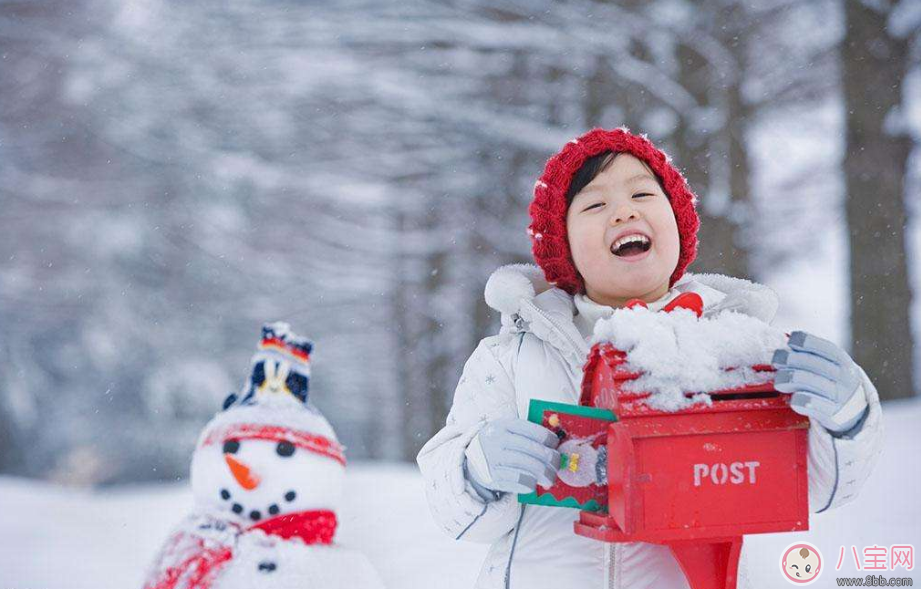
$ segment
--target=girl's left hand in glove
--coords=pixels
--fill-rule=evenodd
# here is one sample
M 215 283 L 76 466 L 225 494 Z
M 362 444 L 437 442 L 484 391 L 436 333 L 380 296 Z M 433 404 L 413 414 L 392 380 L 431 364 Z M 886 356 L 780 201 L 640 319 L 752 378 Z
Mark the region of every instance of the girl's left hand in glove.
M 776 370 L 774 386 L 777 391 L 791 394 L 791 408 L 795 411 L 817 421 L 827 429 L 837 433 L 844 432 L 855 426 L 867 411 L 867 399 L 862 383 L 861 370 L 845 351 L 829 341 L 801 331 L 795 331 L 789 336 L 787 348 L 776 349 L 771 362 Z

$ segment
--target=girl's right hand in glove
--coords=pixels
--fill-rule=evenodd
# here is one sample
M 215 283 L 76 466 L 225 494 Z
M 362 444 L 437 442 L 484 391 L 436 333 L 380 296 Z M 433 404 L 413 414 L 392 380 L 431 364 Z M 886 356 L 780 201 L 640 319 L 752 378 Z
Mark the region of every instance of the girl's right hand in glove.
M 498 492 L 528 493 L 534 491 L 538 483 L 547 488 L 554 483 L 560 462 L 560 454 L 555 449 L 559 442 L 558 437 L 548 429 L 524 419 L 508 417 L 491 421 L 475 436 L 465 451 L 465 473 L 478 493 L 486 499 L 482 489 Z

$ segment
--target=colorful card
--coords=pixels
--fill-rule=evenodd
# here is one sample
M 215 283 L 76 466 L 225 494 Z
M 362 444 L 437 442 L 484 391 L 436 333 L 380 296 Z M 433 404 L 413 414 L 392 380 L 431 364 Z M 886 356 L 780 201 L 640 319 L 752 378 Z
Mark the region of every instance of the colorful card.
M 528 420 L 542 425 L 557 434 L 560 440 L 558 450 L 561 454 L 561 463 L 556 482 L 549 488 L 538 486 L 534 493 L 518 494 L 520 503 L 567 507 L 590 511 L 605 511 L 607 507 L 607 437 L 608 425 L 618 419 L 612 411 L 598 408 L 537 400 L 532 400 L 529 406 Z

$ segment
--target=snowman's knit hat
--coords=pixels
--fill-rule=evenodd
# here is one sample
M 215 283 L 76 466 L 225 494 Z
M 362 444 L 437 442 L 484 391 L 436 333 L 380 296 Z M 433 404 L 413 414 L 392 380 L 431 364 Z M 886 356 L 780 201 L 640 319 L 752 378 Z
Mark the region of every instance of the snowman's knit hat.
M 345 464 L 344 449 L 339 443 L 332 427 L 319 410 L 308 401 L 308 389 L 310 370 L 310 355 L 313 345 L 310 341 L 294 334 L 286 323 L 278 322 L 263 325 L 262 337 L 251 363 L 251 374 L 244 386 L 241 395 L 231 394 L 224 402 L 223 409 L 206 426 L 199 439 L 198 447 L 234 440 L 254 439 L 289 442 L 297 447 L 326 456 Z
M 265 440 L 278 442 L 286 441 L 298 448 L 331 458 L 344 466 L 346 462 L 344 448 L 339 442 L 331 425 L 317 409 L 311 406 L 293 407 L 293 411 L 285 411 L 277 406 L 270 408 L 251 405 L 233 407 L 218 414 L 204 429 L 198 443 L 199 448 L 213 444 L 221 444 L 230 440 Z
M 244 388 L 243 403 L 252 400 L 256 395 L 281 394 L 290 394 L 303 403 L 307 403 L 310 377 L 310 355 L 314 345 L 306 338 L 298 336 L 292 332 L 289 325 L 283 322 L 266 323 L 262 328 L 262 337 L 251 362 L 251 378 Z
M 669 280 L 669 288 L 680 278 L 697 253 L 699 220 L 695 207 L 697 199 L 688 186 L 684 177 L 671 163 L 671 158 L 652 144 L 645 134 L 634 135 L 625 127 L 609 130 L 596 128 L 567 143 L 562 150 L 547 161 L 543 173 L 535 184 L 534 197 L 529 207 L 531 222 L 528 232 L 532 242 L 532 252 L 537 264 L 543 271 L 548 282 L 574 295 L 584 291 L 584 283 L 574 264 L 569 246 L 566 221 L 568 206 L 566 195 L 575 174 L 589 158 L 605 152 L 629 153 L 645 162 L 660 179 L 675 215 L 678 231 L 680 248 L 678 262 Z

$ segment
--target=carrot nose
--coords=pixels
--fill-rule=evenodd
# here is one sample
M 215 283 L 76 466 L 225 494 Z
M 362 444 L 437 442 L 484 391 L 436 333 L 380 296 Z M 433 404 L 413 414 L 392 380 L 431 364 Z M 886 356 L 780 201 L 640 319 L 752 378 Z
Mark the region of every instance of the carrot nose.
M 230 454 L 224 454 L 224 457 L 231 472 L 240 486 L 246 490 L 253 490 L 259 485 L 260 481 L 259 477 L 253 472 L 249 466 L 235 458 Z

